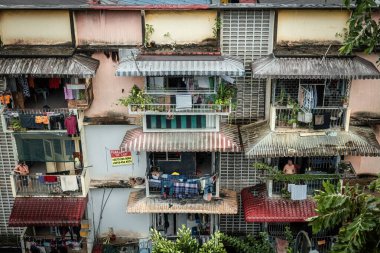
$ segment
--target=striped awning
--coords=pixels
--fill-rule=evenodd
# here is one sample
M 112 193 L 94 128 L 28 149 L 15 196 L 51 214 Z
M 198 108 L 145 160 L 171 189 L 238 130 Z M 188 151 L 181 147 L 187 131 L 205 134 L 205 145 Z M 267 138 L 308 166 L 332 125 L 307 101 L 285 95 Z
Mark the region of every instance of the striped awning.
M 351 126 L 349 131 L 329 131 L 304 134 L 299 132 L 271 132 L 266 124 L 260 127 L 254 126 L 253 127 L 241 128 L 242 141 L 246 155 L 251 158 L 276 157 L 283 157 L 296 156 L 300 157 L 313 156 L 331 156 L 342 155 L 365 156 L 380 156 L 380 146 L 372 129 L 368 128 Z
M 17 197 L 14 202 L 11 214 L 9 220 L 9 226 L 14 227 L 37 226 L 76 226 L 80 224 L 86 208 L 87 202 L 87 198 L 61 197 Z
M 75 55 L 68 57 L 29 57 L 25 58 L 17 57 L 0 57 L 0 75 L 14 76 L 29 75 L 39 77 L 71 77 L 88 78 L 94 76 L 99 65 L 99 61 L 90 57 L 82 55 Z
M 243 63 L 235 58 L 223 56 L 161 56 L 143 55 L 135 57 L 122 57 L 128 53 L 120 53 L 121 57 L 121 61 L 116 71 L 116 76 L 220 76 L 224 75 L 229 76 L 243 76 L 245 72 Z
M 146 213 L 191 213 L 214 214 L 238 214 L 238 205 L 237 192 L 225 189 L 221 189 L 220 194 L 222 197 L 214 199 L 209 202 L 203 200 L 202 198 L 198 199 L 192 199 L 182 200 L 178 199 L 164 200 L 160 197 L 146 197 L 146 191 L 142 190 L 133 192 L 130 193 L 127 206 L 127 213 L 137 214 Z
M 380 79 L 380 72 L 372 63 L 360 57 L 325 57 L 327 58 L 305 57 L 300 58 L 292 57 L 277 57 L 272 54 L 268 56 L 258 59 L 252 63 L 252 73 L 253 77 L 258 78 L 287 79 L 302 79 L 300 78 L 309 79 Z
M 127 131 L 120 148 L 122 150 L 139 152 L 139 151 L 162 152 L 237 152 L 241 151 L 237 126 L 227 125 L 220 125 L 221 131 L 219 132 L 143 132 L 142 127 Z

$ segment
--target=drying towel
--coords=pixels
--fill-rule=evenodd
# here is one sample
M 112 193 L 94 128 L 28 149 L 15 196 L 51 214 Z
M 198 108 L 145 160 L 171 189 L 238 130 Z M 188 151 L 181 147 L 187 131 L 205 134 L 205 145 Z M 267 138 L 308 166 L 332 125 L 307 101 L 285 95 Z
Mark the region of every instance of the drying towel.
M 50 176 L 46 175 L 45 177 L 44 175 L 44 179 L 45 183 L 55 183 L 59 180 L 57 180 L 57 176 Z
M 186 109 L 191 109 L 192 107 L 192 99 L 191 95 L 176 95 L 176 108 L 177 110 Z
M 307 197 L 307 185 L 292 185 L 291 190 L 291 199 L 294 200 L 305 200 Z
M 61 183 L 61 187 L 63 192 L 68 191 L 77 191 L 79 189 L 77 180 L 76 176 L 60 176 Z

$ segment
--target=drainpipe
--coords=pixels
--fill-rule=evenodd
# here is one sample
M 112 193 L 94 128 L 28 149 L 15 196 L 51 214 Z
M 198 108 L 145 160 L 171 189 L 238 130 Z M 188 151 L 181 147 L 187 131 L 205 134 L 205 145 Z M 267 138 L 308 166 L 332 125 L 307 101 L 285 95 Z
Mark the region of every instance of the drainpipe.
M 74 13 L 71 9 L 69 12 L 70 19 L 70 23 L 71 37 L 71 43 L 74 48 L 76 47 L 76 40 L 74 18 Z

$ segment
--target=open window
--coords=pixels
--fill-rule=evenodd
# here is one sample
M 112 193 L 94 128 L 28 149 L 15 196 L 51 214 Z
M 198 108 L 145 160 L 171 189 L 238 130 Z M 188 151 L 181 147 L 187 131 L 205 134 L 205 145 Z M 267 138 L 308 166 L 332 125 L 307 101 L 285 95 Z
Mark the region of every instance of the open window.
M 148 93 L 167 93 L 186 92 L 209 93 L 214 93 L 215 91 L 216 77 L 192 76 L 183 77 L 179 76 L 166 76 L 164 77 L 147 77 L 147 89 L 146 89 Z

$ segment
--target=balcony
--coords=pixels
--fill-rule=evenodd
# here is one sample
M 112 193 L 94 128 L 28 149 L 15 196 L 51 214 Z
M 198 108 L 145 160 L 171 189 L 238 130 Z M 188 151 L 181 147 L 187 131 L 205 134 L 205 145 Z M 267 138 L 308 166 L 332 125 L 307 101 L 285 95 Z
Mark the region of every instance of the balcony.
M 269 198 L 276 198 L 280 197 L 285 198 L 289 198 L 293 199 L 292 189 L 289 185 L 303 186 L 306 191 L 301 193 L 304 197 L 313 196 L 317 190 L 323 190 L 323 182 L 328 181 L 334 185 L 338 185 L 338 183 L 342 183 L 351 179 L 356 178 L 355 171 L 351 163 L 346 161 L 342 161 L 339 166 L 339 167 L 334 174 L 328 174 L 324 172 L 316 170 L 306 171 L 305 174 L 296 174 L 288 175 L 280 174 L 268 177 L 266 182 L 267 192 Z
M 292 131 L 313 130 L 326 129 L 341 130 L 346 129 L 349 124 L 349 109 L 342 107 L 319 107 L 311 109 L 310 112 L 295 111 L 295 109 L 284 106 L 271 106 L 271 120 L 270 125 L 272 130 L 285 131 L 294 130 Z
M 75 109 L 71 110 L 68 108 L 42 109 L 9 109 L 5 108 L 2 113 L 1 119 L 3 122 L 4 131 L 28 131 L 32 130 L 37 131 L 63 131 L 66 129 L 64 123 L 65 118 L 69 116 L 70 112 L 74 112 L 75 116 L 77 113 Z M 37 116 L 47 116 L 47 122 L 36 123 L 35 118 Z
M 164 175 L 154 178 L 148 175 L 146 177 L 146 197 L 160 197 L 164 195 L 167 198 L 182 199 L 180 198 L 198 199 L 202 199 L 207 190 L 202 189 L 202 182 L 203 180 L 205 185 L 211 177 L 210 175 L 199 176 L 193 175 L 186 176 L 182 175 L 177 176 L 169 175 Z M 213 197 L 219 197 L 219 178 L 215 173 L 213 182 L 210 181 L 210 186 L 209 190 Z
M 12 189 L 13 197 L 25 197 L 27 196 L 38 197 L 67 196 L 86 197 L 89 190 L 90 180 L 88 171 L 85 168 L 80 175 L 63 175 L 50 173 L 48 174 L 37 173 L 24 176 L 12 174 L 10 177 Z
M 142 105 L 136 104 L 132 104 L 128 106 L 129 114 L 134 115 L 169 115 L 167 116 L 174 115 L 200 115 L 198 114 L 207 115 L 229 115 L 231 112 L 231 104 L 226 105 L 214 104 L 192 104 L 187 107 L 182 107 L 175 104 L 150 104 Z

